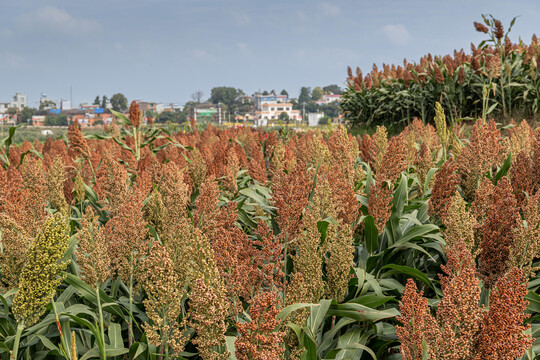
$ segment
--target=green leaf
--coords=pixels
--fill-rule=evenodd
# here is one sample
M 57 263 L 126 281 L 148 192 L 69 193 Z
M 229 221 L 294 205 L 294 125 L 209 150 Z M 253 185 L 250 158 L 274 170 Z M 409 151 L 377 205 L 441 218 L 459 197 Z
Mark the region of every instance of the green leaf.
M 307 321 L 307 326 L 311 331 L 312 334 L 316 334 L 318 331 L 321 325 L 332 302 L 332 300 L 321 300 L 318 305 L 313 307 Z
M 399 315 L 399 311 L 397 309 L 377 310 L 358 304 L 349 302 L 344 304 L 331 305 L 327 313 L 328 316 L 336 316 L 350 318 L 354 319 L 358 321 L 371 321 L 373 322 L 388 318 L 392 318 Z
M 108 327 L 108 331 L 109 343 L 111 347 L 118 348 L 123 348 L 124 346 L 124 341 L 122 337 L 121 330 L 121 325 L 117 323 L 110 323 Z
M 391 264 L 387 264 L 381 268 L 381 270 L 389 268 L 394 270 L 386 272 L 381 275 L 382 277 L 386 277 L 395 273 L 405 274 L 413 277 L 423 282 L 427 285 L 434 289 L 435 288 L 432 282 L 427 275 L 420 271 L 416 269 L 403 265 Z
M 495 186 L 501 178 L 507 175 L 508 172 L 511 166 L 512 156 L 512 155 L 510 152 L 508 156 L 506 159 L 501 168 L 496 174 L 494 178 L 494 180 Z
M 235 351 L 235 345 L 236 337 L 234 336 L 225 336 L 226 340 L 226 347 L 230 354 L 229 359 L 230 360 L 236 360 Z
M 378 230 L 375 223 L 373 216 L 369 215 L 364 218 L 365 227 L 364 228 L 364 238 L 368 252 L 371 254 L 378 250 L 379 245 L 378 242 Z
M 277 317 L 278 318 L 282 320 L 286 318 L 289 314 L 293 312 L 304 308 L 309 307 L 317 306 L 319 304 L 303 303 L 296 303 L 298 304 L 293 304 L 286 307 L 281 310 Z
M 370 294 L 368 295 L 363 295 L 356 298 L 348 302 L 352 303 L 356 303 L 374 309 L 382 305 L 391 300 L 394 300 L 394 297 L 390 296 L 387 296 Z

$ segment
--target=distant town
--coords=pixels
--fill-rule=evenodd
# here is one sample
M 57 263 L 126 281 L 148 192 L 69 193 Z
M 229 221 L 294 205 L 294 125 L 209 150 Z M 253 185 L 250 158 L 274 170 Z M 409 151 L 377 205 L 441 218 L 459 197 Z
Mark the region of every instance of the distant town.
M 246 96 L 242 90 L 231 87 L 215 87 L 207 100 L 203 100 L 205 94 L 201 91 L 197 91 L 192 94 L 192 100 L 182 105 L 173 103 L 135 99 L 144 115 L 144 121 L 163 123 L 183 123 L 192 119 L 198 122 L 211 122 L 216 124 L 231 125 L 271 126 L 278 125 L 301 125 L 315 126 L 341 121 L 341 111 L 339 104 L 343 90 L 337 85 L 330 85 L 323 87 L 302 87 L 298 98 L 292 98 L 285 89 L 278 93 L 274 90 L 257 92 Z M 125 113 L 129 106 L 128 99 L 120 92 L 109 97 L 97 95 L 93 102 L 80 103 L 77 107 L 71 100 L 53 100 L 45 94 L 41 94 L 38 108 L 29 108 L 27 94 L 16 91 L 12 101 L 0 101 L 0 122 L 4 125 L 23 124 L 36 127 L 66 126 L 76 121 L 82 126 L 90 127 L 112 123 L 114 116 L 112 110 Z

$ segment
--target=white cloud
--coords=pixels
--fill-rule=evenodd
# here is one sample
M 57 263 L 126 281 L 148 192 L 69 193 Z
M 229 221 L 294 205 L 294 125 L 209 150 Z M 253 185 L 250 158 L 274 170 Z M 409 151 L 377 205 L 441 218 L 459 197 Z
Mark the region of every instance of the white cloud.
M 236 44 L 236 47 L 241 54 L 245 55 L 249 55 L 251 54 L 251 50 L 248 45 L 248 44 L 241 42 Z
M 236 10 L 232 12 L 231 11 L 231 16 L 235 24 L 240 27 L 248 26 L 252 23 L 251 18 L 247 12 L 241 11 Z
M 28 30 L 48 31 L 64 35 L 84 35 L 96 32 L 102 29 L 102 25 L 98 22 L 94 20 L 76 17 L 70 14 L 64 10 L 53 6 L 45 6 L 34 11 L 20 16 L 18 20 L 20 25 L 25 29 Z
M 382 29 L 387 38 L 392 42 L 397 45 L 405 45 L 409 42 L 411 37 L 409 33 L 405 27 L 401 24 L 387 24 Z
M 341 9 L 337 6 L 327 3 L 318 3 L 319 8 L 325 17 L 336 17 L 342 14 L 342 13 Z
M 215 56 L 212 54 L 204 50 L 200 49 L 196 49 L 192 51 L 192 55 L 196 58 L 200 60 L 208 61 L 215 60 Z

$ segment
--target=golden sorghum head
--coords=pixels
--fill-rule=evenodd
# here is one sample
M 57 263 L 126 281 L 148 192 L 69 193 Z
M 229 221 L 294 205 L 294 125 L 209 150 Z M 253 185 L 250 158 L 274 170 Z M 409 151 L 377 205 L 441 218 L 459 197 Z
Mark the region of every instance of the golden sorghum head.
M 383 158 L 388 148 L 388 140 L 387 135 L 388 137 L 387 131 L 385 125 L 381 126 L 377 126 L 376 133 L 372 136 L 375 146 L 371 149 L 376 152 L 370 156 L 375 159 L 375 163 L 374 172 L 378 173 L 381 168 L 384 164 L 383 163 Z
M 216 288 L 208 285 L 203 279 L 197 279 L 193 285 L 190 296 L 190 309 L 191 321 L 187 323 L 195 330 L 196 336 L 193 342 L 197 347 L 199 354 L 203 360 L 225 360 L 229 359 L 229 352 L 226 348 L 226 342 L 225 333 L 227 329 L 226 319 L 228 314 L 228 308 L 226 305 L 225 292 L 223 287 Z
M 77 203 L 84 201 L 85 197 L 86 186 L 85 185 L 84 180 L 81 175 L 78 171 L 74 182 L 74 187 L 75 199 Z
M 538 257 L 540 253 L 540 192 L 528 198 L 523 209 L 523 220 L 519 222 L 514 243 L 510 248 L 509 263 L 510 266 L 516 266 L 523 269 L 526 275 L 533 277 L 538 268 L 532 267 L 534 259 Z
M 51 206 L 64 215 L 67 215 L 68 207 L 64 194 L 64 183 L 66 175 L 65 172 L 64 164 L 60 156 L 55 157 L 47 175 L 47 187 L 49 198 L 49 202 Z
M 110 258 L 108 253 L 107 244 L 103 230 L 92 208 L 88 205 L 85 215 L 81 221 L 81 229 L 77 232 L 78 242 L 78 247 L 76 252 L 77 262 L 81 271 L 81 279 L 89 285 L 93 287 L 99 286 L 105 282 L 112 274 L 110 266 Z
M 327 229 L 327 234 L 324 246 L 326 257 L 327 294 L 329 298 L 334 299 L 338 302 L 343 301 L 347 293 L 350 276 L 351 267 L 353 266 L 355 248 L 354 244 L 352 228 L 347 224 L 342 226 L 338 226 L 330 223 Z
M 207 176 L 207 166 L 204 158 L 198 148 L 195 148 L 191 153 L 189 166 L 188 167 L 192 183 L 192 188 L 194 191 L 200 187 L 205 181 Z
M 26 261 L 19 280 L 18 290 L 13 301 L 13 313 L 18 323 L 22 323 L 26 326 L 30 326 L 34 324 L 45 311 L 45 307 L 52 299 L 55 293 L 57 287 L 64 280 L 60 273 L 67 267 L 68 261 L 61 262 L 68 245 L 69 236 L 67 232 L 68 228 L 66 219 L 57 213 L 56 215 L 48 218 L 45 222 L 42 230 L 34 240 L 26 255 Z
M 436 114 L 434 120 L 436 125 L 437 133 L 439 140 L 443 147 L 447 147 L 448 142 L 449 134 L 447 130 L 446 119 L 445 115 L 444 110 L 439 102 L 435 102 L 435 112 Z
M 76 336 L 75 331 L 72 331 L 71 338 L 71 346 L 70 350 L 71 360 L 76 360 L 78 359 L 77 354 L 76 340 Z
M 466 209 L 466 204 L 462 197 L 458 193 L 455 194 L 449 207 L 446 216 L 443 220 L 444 225 L 446 226 L 446 230 L 444 231 L 446 246 L 450 249 L 460 242 L 463 242 L 467 248 L 472 254 L 477 250 L 477 245 L 475 242 L 474 229 L 476 225 L 476 218 Z
M 144 326 L 145 332 L 150 343 L 158 347 L 162 346 L 166 346 L 173 350 L 168 353 L 172 355 L 184 351 L 185 337 L 182 330 L 181 321 L 178 320 L 182 313 L 182 300 L 186 279 L 182 279 L 176 271 L 174 262 L 170 255 L 170 250 L 155 241 L 148 255 L 142 262 L 141 269 L 141 281 L 146 293 L 148 297 L 144 302 L 145 307 L 149 320 Z
M 140 125 L 140 119 L 141 115 L 138 103 L 136 101 L 132 101 L 129 108 L 129 119 L 133 125 L 134 128 L 138 128 Z

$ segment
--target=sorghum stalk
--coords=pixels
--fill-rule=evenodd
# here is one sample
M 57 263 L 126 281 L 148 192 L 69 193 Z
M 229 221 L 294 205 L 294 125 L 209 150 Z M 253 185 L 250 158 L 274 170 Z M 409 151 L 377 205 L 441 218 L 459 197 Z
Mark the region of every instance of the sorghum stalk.
M 96 295 L 98 308 L 99 316 L 99 323 L 101 336 L 101 340 L 100 353 L 101 359 L 104 360 L 106 359 L 105 338 L 104 333 L 104 325 L 100 295 L 100 287 L 99 282 L 96 286 Z
M 13 347 L 11 357 L 11 359 L 16 360 L 18 355 L 19 345 L 21 336 L 23 331 L 25 327 L 25 323 L 26 322 L 22 321 L 17 325 L 17 330 Z

